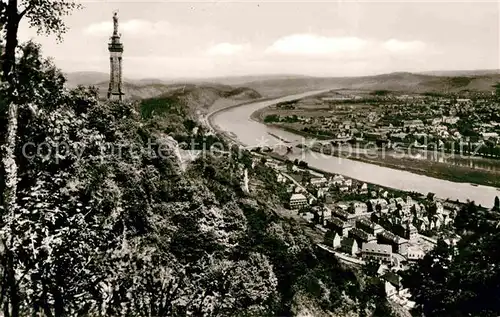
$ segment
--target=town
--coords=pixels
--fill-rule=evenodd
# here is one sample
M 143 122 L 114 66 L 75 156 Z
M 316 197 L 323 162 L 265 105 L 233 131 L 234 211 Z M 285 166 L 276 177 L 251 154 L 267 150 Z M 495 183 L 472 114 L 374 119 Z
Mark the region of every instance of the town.
M 448 152 L 463 153 L 487 157 L 500 157 L 499 141 L 500 123 L 498 96 L 492 88 L 492 92 L 467 92 L 452 94 L 421 93 L 411 95 L 380 90 L 371 92 L 342 89 L 295 101 L 280 103 L 261 112 L 260 117 L 265 123 L 275 125 L 303 135 L 320 139 L 334 139 L 363 144 L 367 142 L 375 142 L 379 145 L 393 149 L 397 147 L 434 150 L 441 149 Z
M 404 3 L 350 1 L 212 2 L 158 1 L 0 0 L 0 106 L 2 122 L 0 233 L 0 316 L 332 316 L 361 317 L 500 316 L 500 78 L 498 48 L 498 3 L 481 2 Z
M 440 238 L 450 246 L 455 246 L 461 237 L 453 231 L 453 222 L 461 207 L 461 203 L 436 198 L 431 192 L 427 194 L 409 193 L 365 183 L 339 175 L 328 175 L 308 168 L 304 162 L 283 160 L 276 159 L 254 152 L 253 166 L 262 162 L 274 171 L 277 182 L 287 191 L 286 199 L 283 199 L 283 207 L 300 217 L 323 236 L 323 240 L 318 242 L 318 247 L 330 253 L 342 262 L 355 266 L 376 265 L 379 278 L 383 281 L 388 299 L 408 310 L 414 307 L 415 303 L 409 299 L 411 295 L 402 285 L 398 272 L 408 269 L 410 265 L 424 258 L 425 254 L 434 248 Z M 244 185 L 248 191 L 248 176 L 246 172 Z

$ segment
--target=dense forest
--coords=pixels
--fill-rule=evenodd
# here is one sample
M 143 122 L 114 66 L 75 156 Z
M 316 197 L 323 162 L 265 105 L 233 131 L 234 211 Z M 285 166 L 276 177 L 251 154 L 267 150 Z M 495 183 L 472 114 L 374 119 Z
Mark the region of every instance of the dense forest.
M 240 177 L 243 168 L 252 166 L 249 152 L 217 158 L 208 152 L 183 170 L 175 153 L 177 142 L 166 131 L 182 139 L 192 135 L 194 121 L 187 117 L 174 132 L 167 111 L 154 116 L 141 116 L 141 103 L 100 102 L 95 89 L 80 87 L 74 90 L 64 89 L 64 78 L 54 64 L 40 56 L 40 47 L 32 42 L 21 45 L 21 55 L 16 64 L 16 81 L 18 112 L 14 157 L 17 165 L 17 187 L 13 209 L 3 210 L 0 231 L 3 243 L 1 297 L 5 316 L 45 315 L 50 316 L 72 315 L 141 316 L 201 315 L 291 315 L 306 307 L 316 307 L 320 311 L 349 311 L 368 312 L 388 310 L 381 286 L 363 288 L 355 272 L 342 266 L 330 255 L 320 253 L 296 222 L 279 218 L 273 211 L 273 194 L 279 185 L 261 161 L 251 174 L 265 185 L 259 196 L 246 195 L 240 188 Z M 4 90 L 2 100 L 13 99 Z M 197 135 L 204 132 L 199 126 Z
M 233 148 L 229 156 L 217 157 L 208 152 L 184 168 L 179 160 L 178 144 L 190 138 L 204 137 L 205 130 L 182 109 L 186 106 L 181 99 L 172 99 L 162 108 L 158 101 L 130 102 L 100 102 L 96 88 L 82 87 L 70 90 L 65 87 L 65 78 L 52 62 L 42 56 L 40 46 L 34 43 L 17 43 L 17 29 L 20 18 L 26 17 L 34 27 L 60 35 L 64 30 L 63 16 L 75 8 L 63 1 L 26 1 L 24 11 L 19 11 L 17 1 L 0 2 L 5 49 L 2 55 L 2 86 L 0 92 L 3 147 L 1 183 L 2 199 L 0 230 L 0 306 L 4 316 L 171 316 L 199 315 L 216 316 L 267 316 L 300 314 L 304 309 L 319 312 L 348 312 L 383 316 L 388 309 L 380 283 L 366 288 L 355 272 L 342 266 L 330 255 L 319 252 L 298 223 L 278 217 L 273 208 L 277 183 L 270 170 L 261 162 L 250 174 L 264 185 L 258 196 L 245 194 L 240 187 L 242 169 L 250 167 L 252 160 L 248 152 L 241 154 Z M 211 137 L 224 144 L 224 140 L 218 136 Z
M 0 1 L 0 21 L 3 49 L 1 61 L 0 114 L 2 143 L 0 225 L 0 307 L 3 316 L 277 316 L 303 315 L 324 316 L 391 316 L 394 312 L 385 297 L 383 285 L 370 267 L 360 270 L 342 265 L 330 254 L 318 249 L 301 224 L 274 211 L 284 192 L 272 171 L 261 160 L 252 168 L 252 155 L 230 147 L 220 135 L 210 136 L 210 142 L 219 142 L 229 149 L 229 155 L 221 157 L 206 152 L 187 166 L 181 164 L 178 153 L 179 145 L 193 139 L 206 139 L 205 130 L 185 109 L 189 107 L 181 96 L 164 100 L 152 99 L 140 102 L 118 102 L 100 101 L 98 91 L 92 87 L 65 88 L 65 77 L 51 61 L 43 57 L 40 46 L 31 42 L 18 44 L 17 29 L 22 18 L 41 32 L 61 36 L 65 29 L 63 17 L 78 7 L 67 1 Z M 470 202 L 459 215 L 454 227 L 464 236 L 456 247 L 440 242 L 435 249 L 406 273 L 403 282 L 411 291 L 418 305 L 414 315 L 437 316 L 498 316 L 500 300 L 498 210 L 500 204 L 495 200 L 495 212 L 483 211 Z M 241 189 L 241 174 L 246 167 L 254 182 L 263 186 L 249 195 Z

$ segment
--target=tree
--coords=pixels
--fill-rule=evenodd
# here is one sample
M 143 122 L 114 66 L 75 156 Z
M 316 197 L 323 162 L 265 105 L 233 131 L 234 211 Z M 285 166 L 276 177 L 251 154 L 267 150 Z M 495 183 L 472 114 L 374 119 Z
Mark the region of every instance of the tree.
M 35 104 L 40 106 L 42 102 L 58 102 L 57 97 L 61 94 L 53 93 L 62 90 L 64 81 L 55 79 L 61 74 L 47 61 L 40 60 L 39 48 L 31 42 L 22 47 L 21 56 L 18 62 L 19 69 L 12 78 L 16 82 L 18 95 L 17 100 L 12 100 L 11 89 L 3 89 L 0 93 L 1 98 L 5 103 L 1 110 L 3 115 L 6 108 L 8 112 L 8 118 L 1 117 L 3 127 L 7 127 L 7 131 L 1 131 L 6 140 L 6 144 L 2 148 L 2 164 L 4 168 L 0 171 L 3 180 L 0 186 L 2 195 L 0 196 L 4 219 L 12 219 L 17 209 L 18 183 L 19 176 L 23 172 L 18 163 L 23 156 L 19 156 L 20 151 L 16 150 L 17 144 L 16 140 L 20 138 L 18 134 L 18 127 L 26 126 L 25 118 L 37 110 Z M 11 248 L 13 242 L 11 236 L 6 239 L 2 239 L 5 253 L 3 257 L 4 272 L 11 288 L 11 295 L 12 307 L 17 307 L 16 286 L 14 278 Z M 19 110 L 26 115 L 18 117 Z M 17 315 L 15 309 L 12 314 Z M 13 222 L 8 226 L 14 226 Z
M 238 154 L 237 160 L 243 164 L 246 168 L 251 168 L 253 162 L 251 153 L 247 150 L 238 150 L 237 156 Z
M 418 309 L 422 311 L 425 316 L 436 316 L 434 315 L 444 316 L 445 309 L 441 301 L 449 300 L 449 297 L 453 296 L 451 290 L 447 289 L 446 284 L 448 277 L 448 269 L 451 263 L 451 250 L 443 240 L 439 240 L 437 246 L 420 261 L 416 265 L 412 266 L 409 270 L 404 272 L 402 276 L 402 282 L 404 286 L 409 288 L 416 302 L 420 305 Z
M 497 97 L 500 96 L 500 82 L 498 82 L 492 86 L 495 90 L 496 95 Z
M 308 167 L 308 163 L 304 161 L 299 161 L 298 164 L 299 167 L 306 168 Z
M 460 232 L 474 232 L 478 230 L 482 220 L 484 220 L 481 215 L 477 207 L 474 202 L 468 202 L 458 213 L 454 221 L 454 225 L 456 229 Z
M 267 197 L 253 204 L 258 210 L 250 210 L 239 194 L 239 182 L 231 175 L 241 171 L 241 159 L 236 154 L 227 158 L 201 157 L 183 171 L 176 152 L 175 142 L 164 131 L 152 129 L 147 118 L 141 118 L 134 103 L 100 103 L 96 90 L 80 87 L 70 92 L 63 88 L 64 78 L 54 65 L 41 58 L 39 46 L 29 43 L 21 49 L 21 56 L 8 73 L 15 85 L 16 95 L 9 102 L 8 155 L 3 157 L 7 170 L 7 188 L 16 190 L 8 195 L 8 208 L 0 214 L 0 238 L 4 252 L 0 257 L 0 309 L 3 316 L 113 316 L 290 315 L 290 306 L 296 294 L 304 292 L 321 302 L 321 308 L 333 309 L 343 304 L 346 295 L 358 301 L 360 287 L 353 272 L 342 268 L 335 258 L 314 249 L 314 243 L 295 220 L 281 219 L 268 203 Z M 29 5 L 21 12 L 36 26 L 44 25 L 52 30 L 53 19 L 35 14 L 49 14 L 63 2 L 26 0 L 20 3 Z M 264 166 L 256 166 L 265 170 L 271 186 L 277 184 L 274 172 Z M 48 144 L 52 151 L 40 154 L 35 150 L 40 143 Z M 11 96 L 2 89 L 0 97 Z M 0 1 L 2 14 L 7 8 Z M 35 146 L 25 149 L 28 142 Z M 269 190 L 269 196 L 277 193 Z
M 30 26 L 36 28 L 38 33 L 53 34 L 57 36 L 58 40 L 62 40 L 62 36 L 67 30 L 63 17 L 71 13 L 74 9 L 78 9 L 82 7 L 81 5 L 70 1 L 62 0 L 49 0 L 45 1 L 33 0 L 8 0 L 8 2 L 0 1 L 0 25 L 5 25 L 5 51 L 2 60 L 3 79 L 11 84 L 15 62 L 15 51 L 18 45 L 18 39 L 17 35 L 20 21 L 26 17 Z
M 15 55 L 18 44 L 18 30 L 21 19 L 26 16 L 30 25 L 37 28 L 38 32 L 47 34 L 56 33 L 60 39 L 61 34 L 67 30 L 61 16 L 67 15 L 72 9 L 80 6 L 76 4 L 63 1 L 13 0 L 8 0 L 8 2 L 0 1 L 0 24 L 2 33 L 5 33 L 5 49 L 0 59 L 2 70 L 0 80 L 7 82 L 7 86 L 2 88 L 3 92 L 0 92 L 7 103 L 1 110 L 0 118 L 7 123 L 1 125 L 7 129 L 0 131 L 4 144 L 2 148 L 2 177 L 1 195 L 3 212 L 9 214 L 12 220 L 16 208 L 18 169 L 15 152 L 18 126 L 18 116 L 19 106 L 17 98 L 19 97 L 19 87 L 27 82 L 16 83 L 14 69 L 16 64 Z M 4 247 L 5 273 L 10 289 L 11 311 L 7 313 L 17 317 L 19 313 L 19 300 L 15 294 L 18 286 L 15 281 L 12 248 L 12 236 L 5 240 L 1 240 Z
M 429 253 L 420 261 L 408 271 L 404 273 L 403 285 L 408 288 L 414 297 L 419 311 L 425 316 L 497 316 L 500 312 L 500 298 L 499 294 L 500 273 L 497 268 L 500 263 L 500 235 L 497 230 L 493 228 L 463 237 L 455 248 L 450 247 L 440 240 L 434 250 Z
M 427 200 L 432 201 L 434 200 L 435 194 L 431 192 L 430 191 L 427 195 Z

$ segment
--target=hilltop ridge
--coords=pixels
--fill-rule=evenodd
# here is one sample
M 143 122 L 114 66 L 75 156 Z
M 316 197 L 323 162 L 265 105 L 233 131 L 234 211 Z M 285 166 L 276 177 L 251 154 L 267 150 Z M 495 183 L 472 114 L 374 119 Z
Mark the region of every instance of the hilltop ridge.
M 344 88 L 366 90 L 386 90 L 412 93 L 435 92 L 458 92 L 463 90 L 492 91 L 492 85 L 500 80 L 500 74 L 494 70 L 484 70 L 480 71 L 452 71 L 415 73 L 407 72 L 397 72 L 377 75 L 354 77 L 317 77 L 298 75 L 258 75 L 223 77 L 200 79 L 156 79 L 152 78 L 138 79 L 124 79 L 124 91 L 130 98 L 139 99 L 156 97 L 178 88 L 181 84 L 192 88 L 194 85 L 211 89 L 219 89 L 224 92 L 236 88 L 247 90 L 251 94 L 259 94 L 265 97 L 274 97 L 289 94 L 304 92 L 310 90 L 334 88 L 339 89 Z M 95 72 L 66 73 L 68 87 L 75 87 L 79 85 L 95 85 L 101 92 L 104 97 L 108 84 L 108 74 Z

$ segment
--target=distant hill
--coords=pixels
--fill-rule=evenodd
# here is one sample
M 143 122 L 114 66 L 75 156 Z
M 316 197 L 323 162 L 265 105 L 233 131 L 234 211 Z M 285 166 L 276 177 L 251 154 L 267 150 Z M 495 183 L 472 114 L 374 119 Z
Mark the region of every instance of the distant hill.
M 218 77 L 206 78 L 155 78 L 129 79 L 125 78 L 124 82 L 130 83 L 134 85 L 170 85 L 178 83 L 203 84 L 218 84 L 234 86 L 239 86 L 249 82 L 265 80 L 284 80 L 298 78 L 313 78 L 313 77 L 302 75 L 288 74 L 278 75 L 259 75 L 237 76 Z M 73 72 L 71 73 L 65 73 L 68 87 L 75 87 L 79 85 L 101 85 L 109 81 L 109 74 L 101 72 Z
M 96 84 L 104 81 L 109 80 L 109 74 L 101 72 L 73 72 L 69 73 L 64 73 L 67 80 L 67 86 L 72 88 L 81 85 L 87 86 Z
M 500 70 L 496 69 L 497 70 L 469 70 L 439 71 L 435 71 L 421 72 L 420 74 L 430 75 L 435 76 L 443 76 L 452 77 L 459 76 L 472 77 L 479 76 L 492 75 L 496 75 L 500 74 Z
M 277 74 L 275 75 L 256 75 L 238 76 L 218 77 L 199 79 L 184 79 L 184 81 L 192 82 L 205 83 L 215 83 L 234 86 L 240 85 L 244 85 L 245 83 L 266 80 L 286 80 L 300 78 L 314 78 L 314 77 L 302 75 L 294 74 Z
M 343 88 L 365 90 L 386 90 L 411 93 L 436 92 L 457 92 L 463 90 L 492 91 L 491 86 L 500 80 L 500 74 L 494 70 L 478 71 L 432 72 L 440 75 L 436 75 L 425 73 L 419 73 L 399 72 L 372 76 L 352 77 L 315 77 L 296 75 L 273 75 L 225 77 L 201 79 L 156 79 L 124 80 L 124 89 L 128 97 L 138 99 L 155 97 L 187 85 L 195 85 L 214 89 L 221 89 L 221 91 L 237 88 L 253 90 L 252 94 L 259 94 L 265 97 L 273 97 L 319 89 L 339 89 Z M 79 84 L 97 86 L 104 97 L 108 86 L 108 75 L 104 73 L 93 72 L 67 73 L 68 87 L 74 87 Z M 458 77 L 454 74 L 463 74 Z
M 146 110 L 143 106 L 142 112 L 144 116 L 148 117 L 153 110 L 156 113 L 162 112 L 174 105 L 182 105 L 182 112 L 188 114 L 207 113 L 220 105 L 225 106 L 229 106 L 256 99 L 262 97 L 259 93 L 251 89 L 242 87 L 236 88 L 231 86 L 215 84 L 210 85 L 208 84 L 201 85 L 191 84 L 176 84 L 168 86 L 168 90 L 158 95 L 146 98 L 141 98 L 143 105 L 148 105 Z
M 100 88 L 105 86 L 106 91 L 109 80 L 109 74 L 102 72 L 71 72 L 69 73 L 63 73 L 67 80 L 66 85 L 71 88 L 75 88 L 79 85 L 88 86 L 92 85 L 97 86 Z M 133 85 L 146 85 L 167 84 L 171 84 L 176 81 L 165 81 L 158 79 L 134 79 L 124 78 L 124 83 L 129 83 Z
M 271 79 L 244 83 L 245 87 L 251 88 L 266 96 L 277 96 L 290 93 L 298 93 L 310 90 L 319 89 L 339 89 L 343 88 L 365 90 L 385 90 L 412 93 L 435 92 L 458 92 L 464 90 L 491 91 L 491 86 L 500 80 L 500 74 L 494 74 L 471 77 L 463 76 L 458 77 L 442 76 L 436 76 L 402 72 L 374 76 L 354 77 L 322 78 L 313 78 Z
M 190 83 L 173 83 L 169 84 L 161 82 L 138 81 L 130 82 L 124 81 L 123 88 L 126 98 L 136 100 L 180 94 L 198 100 L 200 105 L 204 103 L 209 106 L 218 98 L 226 98 L 246 100 L 251 99 L 260 98 L 261 96 L 258 92 L 250 88 L 242 87 L 235 87 L 226 85 L 205 83 L 196 84 Z M 109 81 L 98 82 L 92 85 L 99 89 L 100 97 L 104 98 L 106 97 Z M 74 85 L 68 84 L 69 88 Z

